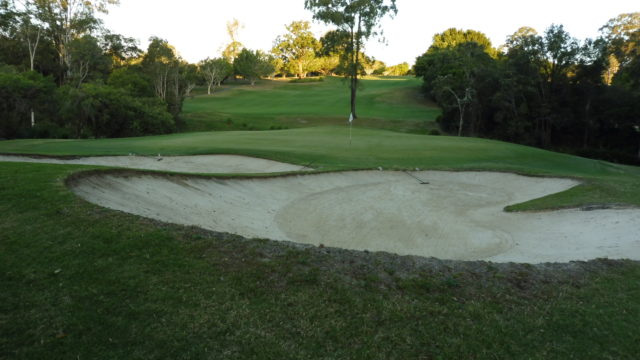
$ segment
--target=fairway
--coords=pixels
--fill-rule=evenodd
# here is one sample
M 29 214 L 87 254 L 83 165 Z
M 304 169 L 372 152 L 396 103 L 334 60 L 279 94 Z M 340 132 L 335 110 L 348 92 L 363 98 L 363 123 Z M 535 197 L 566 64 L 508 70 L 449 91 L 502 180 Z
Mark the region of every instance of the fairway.
M 201 94 L 185 101 L 184 108 L 184 116 L 188 130 L 263 130 L 345 124 L 349 116 L 349 88 L 343 79 L 335 77 L 325 77 L 323 82 L 297 83 L 290 83 L 285 80 L 263 80 L 254 87 L 244 84 L 238 85 L 232 80 L 212 95 Z M 435 119 L 441 112 L 438 107 L 426 101 L 421 89 L 421 80 L 414 77 L 372 77 L 362 79 L 357 98 L 358 120 L 355 125 L 362 127 L 383 128 L 404 132 L 425 133 L 429 130 L 436 128 Z

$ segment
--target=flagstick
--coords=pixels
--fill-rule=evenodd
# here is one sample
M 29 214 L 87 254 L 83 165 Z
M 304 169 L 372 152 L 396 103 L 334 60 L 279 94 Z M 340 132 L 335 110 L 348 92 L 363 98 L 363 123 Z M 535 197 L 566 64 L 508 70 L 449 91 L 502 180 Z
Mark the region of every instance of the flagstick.
M 350 129 L 349 134 L 349 144 L 351 147 L 352 139 L 352 129 L 353 119 L 354 121 L 353 113 L 350 113 L 349 120 Z

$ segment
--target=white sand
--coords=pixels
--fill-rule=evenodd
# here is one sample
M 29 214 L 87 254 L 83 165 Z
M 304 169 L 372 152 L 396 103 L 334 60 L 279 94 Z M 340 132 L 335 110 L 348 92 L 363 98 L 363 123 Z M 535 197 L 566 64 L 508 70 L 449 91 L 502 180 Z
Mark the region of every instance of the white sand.
M 170 171 L 188 173 L 266 173 L 295 171 L 306 169 L 302 166 L 264 159 L 234 155 L 209 155 L 187 156 L 154 156 L 150 157 L 140 156 L 113 156 L 85 157 L 73 159 L 66 159 L 5 155 L 0 155 L 0 161 L 15 162 L 29 162 L 59 164 L 93 165 L 153 170 Z
M 203 228 L 245 236 L 354 249 L 429 256 L 445 259 L 535 263 L 593 259 L 599 257 L 640 259 L 640 209 L 582 211 L 570 210 L 535 213 L 504 213 L 505 206 L 569 189 L 578 184 L 573 180 L 525 177 L 512 174 L 480 172 L 442 172 L 428 171 L 411 173 L 430 184 L 422 184 L 404 172 L 364 171 L 256 179 L 195 179 L 154 176 L 127 177 L 111 175 L 86 177 L 73 186 L 73 191 L 89 201 L 106 207 L 168 222 L 198 226 Z

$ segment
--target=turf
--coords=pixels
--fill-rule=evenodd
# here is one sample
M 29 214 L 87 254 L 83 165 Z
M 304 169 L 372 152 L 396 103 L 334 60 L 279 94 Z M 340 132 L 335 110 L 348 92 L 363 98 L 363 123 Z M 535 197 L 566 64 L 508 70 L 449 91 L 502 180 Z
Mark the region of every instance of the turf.
M 122 139 L 82 140 L 21 140 L 0 142 L 0 153 L 19 153 L 59 155 L 125 155 L 132 153 L 147 155 L 161 154 L 173 155 L 227 153 L 250 155 L 301 164 L 309 164 L 321 170 L 362 169 L 367 168 L 410 169 L 498 170 L 537 175 L 573 177 L 583 180 L 584 184 L 569 191 L 511 207 L 508 210 L 533 210 L 582 206 L 592 204 L 615 204 L 640 205 L 640 194 L 636 191 L 640 183 L 640 168 L 619 165 L 502 142 L 483 139 L 407 134 L 390 131 L 354 128 L 350 144 L 348 127 L 309 128 L 275 131 L 213 132 L 187 133 L 162 136 Z
M 175 225 L 164 224 L 89 204 L 73 195 L 63 183 L 69 175 L 95 167 L 0 162 L 0 359 L 124 359 L 484 359 L 507 358 L 538 359 L 634 359 L 640 351 L 640 280 L 640 266 L 637 262 L 604 260 L 558 266 L 544 272 L 538 267 L 478 263 L 468 265 L 440 264 L 434 269 L 419 266 L 422 260 L 383 254 L 300 247 L 261 240 L 248 240 Z M 566 176 L 580 179 L 584 184 L 568 191 L 514 206 L 509 210 L 533 210 L 599 204 L 640 205 L 640 169 L 490 140 L 407 134 L 416 131 L 414 125 L 430 121 L 422 104 L 418 120 L 383 109 L 366 124 L 395 131 L 355 127 L 351 143 L 346 125 L 267 131 L 199 132 L 129 139 L 0 141 L 0 153 L 59 155 L 196 154 L 229 153 L 249 155 L 314 166 L 321 171 L 364 168 L 413 169 L 497 170 L 547 176 Z M 274 101 L 244 105 L 248 96 L 257 101 L 270 96 L 269 85 L 283 99 L 286 92 L 319 96 L 319 89 L 342 85 L 337 79 L 320 83 L 259 85 L 256 89 L 236 89 L 186 103 L 201 106 L 201 127 L 227 126 L 224 116 L 234 116 L 229 127 L 307 126 L 317 119 L 322 125 L 345 120 L 336 105 L 303 100 L 316 108 L 312 114 L 287 112 L 293 105 L 283 102 L 276 111 L 270 108 Z M 226 100 L 230 114 L 208 116 L 222 108 Z M 269 108 L 269 114 L 257 112 L 259 106 Z M 365 123 L 366 110 L 363 105 L 360 122 Z M 375 106 L 380 99 L 372 95 L 370 103 Z M 401 107 L 403 100 L 389 100 Z
M 561 271 L 550 278 L 536 279 L 534 270 L 498 271 L 490 264 L 477 264 L 476 272 L 460 271 L 448 266 L 437 272 L 420 271 L 409 257 L 393 260 L 406 265 L 404 270 L 379 254 L 340 255 L 340 251 L 300 249 L 257 240 L 245 241 L 171 225 L 160 224 L 131 215 L 100 208 L 75 197 L 62 183 L 69 174 L 88 167 L 33 164 L 1 163 L 0 168 L 0 289 L 0 358 L 15 359 L 371 359 L 482 359 L 509 358 L 534 359 L 633 359 L 640 350 L 640 338 L 636 329 L 640 326 L 640 266 L 631 262 L 602 262 L 587 266 L 588 272 Z
M 291 83 L 284 81 L 262 80 L 254 87 L 244 84 L 236 85 L 231 81 L 212 95 L 205 95 L 196 90 L 196 96 L 185 101 L 183 116 L 188 131 L 219 130 L 265 130 L 345 124 L 350 114 L 349 90 L 342 78 L 328 77 L 323 82 L 301 83 Z M 358 126 L 364 127 L 390 129 L 403 132 L 424 133 L 436 127 L 434 120 L 440 113 L 440 108 L 426 101 L 420 90 L 422 80 L 411 77 L 391 77 L 375 78 L 362 79 L 357 99 Z

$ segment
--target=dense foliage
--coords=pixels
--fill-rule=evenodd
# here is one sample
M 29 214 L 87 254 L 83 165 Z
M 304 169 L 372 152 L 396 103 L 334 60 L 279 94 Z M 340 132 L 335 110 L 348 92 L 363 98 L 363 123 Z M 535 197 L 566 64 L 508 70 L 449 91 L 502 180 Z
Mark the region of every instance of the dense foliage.
M 95 13 L 106 12 L 107 5 L 116 4 L 116 0 L 107 0 L 88 2 L 75 0 L 69 1 L 37 0 L 18 2 L 0 0 L 0 138 L 41 137 L 115 137 L 166 133 L 176 130 L 183 101 L 195 83 L 195 67 L 181 60 L 172 47 L 163 39 L 152 38 L 146 54 L 138 48 L 135 40 L 110 32 L 102 27 Z
M 621 22 L 629 25 L 630 13 L 609 21 L 603 28 L 604 35 L 599 39 L 580 42 L 572 37 L 561 25 L 553 25 L 540 35 L 530 28 L 522 28 L 508 38 L 505 46 L 499 51 L 492 47 L 486 36 L 474 31 L 448 30 L 434 37 L 433 45 L 417 60 L 414 68 L 416 75 L 423 78 L 425 91 L 444 109 L 439 122 L 443 130 L 453 133 L 494 138 L 551 149 L 567 151 L 582 155 L 629 163 L 640 163 L 640 57 L 638 43 L 640 32 L 637 22 L 639 14 L 635 14 L 636 26 L 621 26 Z

